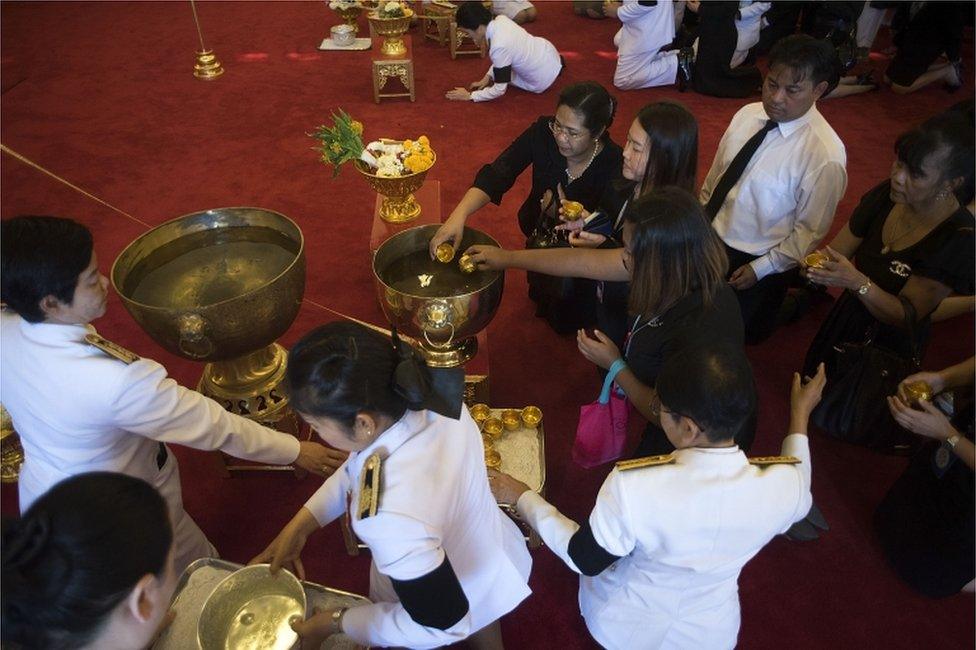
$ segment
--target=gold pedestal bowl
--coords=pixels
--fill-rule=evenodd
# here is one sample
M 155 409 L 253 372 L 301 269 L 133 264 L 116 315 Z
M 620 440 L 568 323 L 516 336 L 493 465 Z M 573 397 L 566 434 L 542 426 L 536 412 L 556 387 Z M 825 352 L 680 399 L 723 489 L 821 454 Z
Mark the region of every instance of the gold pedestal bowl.
M 390 18 L 380 18 L 377 12 L 370 12 L 367 16 L 374 31 L 385 38 L 381 49 L 382 54 L 389 56 L 398 56 L 406 53 L 406 47 L 402 37 L 410 29 L 410 22 L 413 16 L 413 10 L 405 9 L 405 16 Z
M 393 177 L 376 176 L 365 162 L 356 160 L 355 164 L 356 168 L 378 194 L 384 197 L 381 205 L 380 214 L 381 219 L 390 223 L 403 223 L 411 221 L 419 217 L 421 213 L 421 207 L 412 194 L 421 188 L 430 169 L 403 176 Z M 436 154 L 433 160 L 436 164 Z
M 11 417 L 4 407 L 0 403 L 0 482 L 9 483 L 18 481 L 20 468 L 24 461 L 24 453 L 18 435 L 14 429 Z
M 230 207 L 189 214 L 157 226 L 131 243 L 117 258 L 111 270 L 111 281 L 128 312 L 155 341 L 172 353 L 191 360 L 207 362 L 197 389 L 221 403 L 228 410 L 290 431 L 296 427 L 279 384 L 284 378 L 287 352 L 275 342 L 290 327 L 298 312 L 304 292 L 306 265 L 303 234 L 295 223 L 280 213 L 253 207 Z
M 356 32 L 354 33 L 358 33 L 358 16 L 362 13 L 363 9 L 362 7 L 351 7 L 349 8 L 338 8 L 334 10 L 340 18 L 348 25 L 355 28 Z
M 439 225 L 423 225 L 405 230 L 391 237 L 378 248 L 373 259 L 373 270 L 381 307 L 389 322 L 401 332 L 418 340 L 421 351 L 431 367 L 457 367 L 472 359 L 477 351 L 476 335 L 490 323 L 501 301 L 505 275 L 500 271 L 479 271 L 464 274 L 455 263 L 444 263 L 430 258 L 428 245 Z M 462 240 L 456 244 L 459 251 L 475 244 L 498 245 L 488 234 L 465 227 Z

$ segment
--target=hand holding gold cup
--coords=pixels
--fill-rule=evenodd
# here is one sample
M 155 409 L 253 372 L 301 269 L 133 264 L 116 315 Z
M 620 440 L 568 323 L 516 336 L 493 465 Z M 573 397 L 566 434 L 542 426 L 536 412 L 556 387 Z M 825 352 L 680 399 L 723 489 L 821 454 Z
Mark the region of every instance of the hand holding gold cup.
M 559 216 L 562 221 L 575 221 L 584 217 L 585 208 L 582 204 L 576 201 L 568 200 L 563 200 L 559 212 Z
M 474 273 L 477 269 L 477 264 L 471 256 L 467 254 L 463 254 L 459 259 L 458 264 L 462 273 L 469 274 Z
M 824 269 L 824 263 L 831 261 L 831 257 L 827 253 L 818 250 L 810 253 L 803 260 L 804 265 L 809 268 L 820 269 Z
M 920 401 L 931 401 L 933 394 L 932 388 L 926 381 L 916 381 L 906 384 L 904 387 L 905 393 L 910 401 L 910 406 L 919 406 Z
M 449 243 L 445 242 L 437 246 L 435 250 L 435 255 L 438 261 L 442 263 L 448 263 L 454 258 L 455 252 L 454 247 Z

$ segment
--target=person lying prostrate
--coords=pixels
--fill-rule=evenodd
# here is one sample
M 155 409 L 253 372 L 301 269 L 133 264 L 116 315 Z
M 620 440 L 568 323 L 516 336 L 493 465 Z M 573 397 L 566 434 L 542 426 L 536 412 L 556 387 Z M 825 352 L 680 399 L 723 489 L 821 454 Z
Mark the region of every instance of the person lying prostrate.
M 215 401 L 177 384 L 158 362 L 134 354 L 100 337 L 91 323 L 106 314 L 109 280 L 100 273 L 90 230 L 74 220 L 54 217 L 28 216 L 4 220 L 0 226 L 0 297 L 8 306 L 0 316 L 0 394 L 23 444 L 25 457 L 18 481 L 19 505 L 22 512 L 47 489 L 68 476 L 91 471 L 114 471 L 142 478 L 158 489 L 169 504 L 176 542 L 176 568 L 180 573 L 195 559 L 217 555 L 217 551 L 184 509 L 178 463 L 166 445 L 176 443 L 203 450 L 220 450 L 238 458 L 278 465 L 293 463 L 310 472 L 328 476 L 344 460 L 345 454 L 274 430 L 230 412 Z
M 532 35 L 505 15 L 494 16 L 481 2 L 465 2 L 457 9 L 456 20 L 458 27 L 479 44 L 488 41 L 491 66 L 483 78 L 471 84 L 469 89 L 455 88 L 446 93 L 446 97 L 452 100 L 482 102 L 499 98 L 505 93 L 509 84 L 526 91 L 539 94 L 546 91 L 560 74 L 564 66 L 564 62 L 553 44 L 544 38 Z
M 329 444 L 351 452 L 345 464 L 329 478 L 254 562 L 271 562 L 273 572 L 286 563 L 304 578 L 299 556 L 310 534 L 348 512 L 351 529 L 371 551 L 370 590 L 371 604 L 325 611 L 293 626 L 303 639 L 303 647 L 318 648 L 327 636 L 342 632 L 361 646 L 431 648 L 470 639 L 475 647 L 502 648 L 499 619 L 527 597 L 531 560 L 518 527 L 499 509 L 488 488 L 482 440 L 477 426 L 462 403 L 464 372 L 460 369 L 430 370 L 416 352 L 393 334 L 393 340 L 354 322 L 329 323 L 310 332 L 290 351 L 287 372 L 293 409 Z
M 795 373 L 792 388 L 790 433 L 782 443 L 782 456 L 749 460 L 732 439 L 752 410 L 756 399 L 750 366 L 741 348 L 708 345 L 687 350 L 667 360 L 658 378 L 662 426 L 677 450 L 672 454 L 620 462 L 604 482 L 588 520 L 579 526 L 512 476 L 494 472 L 488 477 L 497 500 L 516 505 L 520 517 L 539 533 L 546 545 L 580 576 L 579 604 L 588 629 L 596 641 L 608 649 L 653 648 L 734 648 L 741 620 L 737 580 L 744 565 L 774 537 L 805 516 L 811 506 L 811 465 L 806 431 L 810 411 L 819 399 L 825 381 L 823 368 L 805 385 Z
M 167 614 L 178 576 L 174 568 L 174 545 L 167 504 L 157 491 L 145 481 L 119 473 L 97 472 L 77 475 L 58 483 L 32 504 L 19 519 L 4 520 L 2 534 L 2 559 L 0 639 L 5 650 L 140 650 L 149 646 L 158 631 L 172 619 Z

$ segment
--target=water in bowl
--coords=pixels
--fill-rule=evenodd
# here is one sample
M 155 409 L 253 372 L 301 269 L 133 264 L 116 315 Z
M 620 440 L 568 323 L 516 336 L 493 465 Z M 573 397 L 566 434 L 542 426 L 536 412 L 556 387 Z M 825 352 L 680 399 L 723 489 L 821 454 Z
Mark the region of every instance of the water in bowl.
M 462 295 L 475 292 L 485 287 L 497 277 L 498 271 L 477 271 L 471 274 L 462 273 L 456 262 L 444 263 L 431 259 L 426 248 L 406 255 L 391 262 L 380 274 L 382 280 L 396 291 L 407 294 L 427 298 L 448 297 Z
M 251 600 L 234 615 L 226 634 L 224 646 L 226 650 L 288 650 L 295 643 L 297 636 L 290 626 L 290 621 L 296 617 L 303 618 L 304 612 L 300 603 L 293 598 L 283 595 L 265 595 Z

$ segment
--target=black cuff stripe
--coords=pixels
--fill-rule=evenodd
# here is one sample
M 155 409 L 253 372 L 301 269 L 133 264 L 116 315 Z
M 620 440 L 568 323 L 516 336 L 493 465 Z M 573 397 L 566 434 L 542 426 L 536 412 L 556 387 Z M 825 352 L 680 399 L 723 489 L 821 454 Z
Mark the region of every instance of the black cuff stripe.
M 613 555 L 600 546 L 595 539 L 588 520 L 578 530 L 571 539 L 568 546 L 568 554 L 583 575 L 595 576 L 618 560 L 621 556 Z
M 648 7 L 652 7 L 657 5 L 657 0 L 638 0 L 638 5 Z
M 403 606 L 414 621 L 422 626 L 445 630 L 457 624 L 469 611 L 469 603 L 449 560 L 447 556 L 437 569 L 415 579 L 403 581 L 391 579 L 392 585 Z
M 493 67 L 493 72 L 492 76 L 495 83 L 507 83 L 511 82 L 512 72 L 512 66 L 506 66 L 504 67 Z

